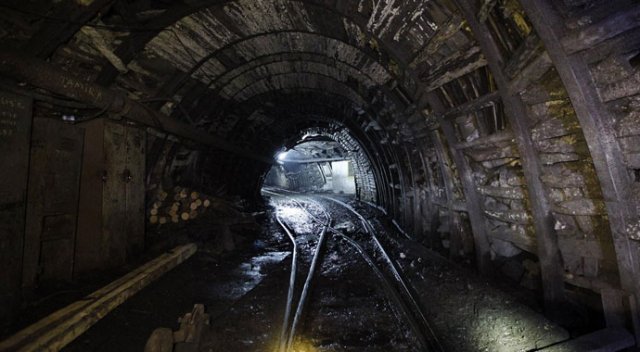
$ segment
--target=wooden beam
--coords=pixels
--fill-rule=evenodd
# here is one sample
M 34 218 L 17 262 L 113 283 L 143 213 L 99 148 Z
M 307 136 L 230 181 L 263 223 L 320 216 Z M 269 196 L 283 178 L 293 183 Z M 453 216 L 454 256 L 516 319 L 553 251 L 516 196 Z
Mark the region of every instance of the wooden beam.
M 103 317 L 152 282 L 193 255 L 197 249 L 196 244 L 188 244 L 176 248 L 160 256 L 119 279 L 87 296 L 83 299 L 57 311 L 34 324 L 20 331 L 6 340 L 0 342 L 0 351 L 34 351 L 38 350 L 55 351 L 60 350 L 91 327 Z
M 456 143 L 453 147 L 456 149 L 467 149 L 482 146 L 493 146 L 500 143 L 509 142 L 513 141 L 515 138 L 512 132 L 508 130 L 504 130 L 487 136 L 482 136 L 478 138 L 471 141 L 465 142 Z
M 505 64 L 504 71 L 510 80 L 510 84 L 509 88 L 512 94 L 519 93 L 534 81 L 538 79 L 552 67 L 551 60 L 545 50 L 542 42 L 536 33 L 533 30 L 512 56 L 512 58 Z
M 457 234 L 452 232 L 455 231 L 455 225 L 461 223 L 460 215 L 454 205 L 459 202 L 455 196 L 455 176 L 450 166 L 452 161 L 445 147 L 445 144 L 439 131 L 437 130 L 432 130 L 432 136 L 440 170 L 441 171 L 444 184 L 447 203 L 445 205 L 449 212 L 448 225 L 451 232 L 451 236 L 457 236 Z M 454 241 L 450 238 L 450 255 L 459 255 L 453 252 L 457 249 L 455 244 L 460 241 Z M 433 241 L 440 240 L 435 232 Z
M 616 137 L 613 114 L 602 103 L 587 63 L 589 52 L 570 55 L 559 41 L 563 36 L 564 20 L 554 9 L 550 0 L 522 0 L 521 3 L 548 51 L 549 55 L 565 86 L 588 145 L 601 188 L 604 197 L 615 248 L 622 287 L 632 296 L 637 307 L 640 303 L 640 243 L 629 238 L 639 232 L 640 217 L 638 213 L 640 205 L 631 192 L 632 181 L 626 167 L 621 149 Z M 632 310 L 631 315 L 634 322 L 640 321 L 640 315 Z M 640 326 L 636 326 L 636 331 L 640 331 Z M 638 332 L 636 338 L 640 338 L 640 332 Z
M 270 164 L 274 162 L 272 157 L 244 149 L 221 139 L 191 125 L 184 123 L 145 106 L 138 102 L 127 97 L 125 93 L 112 90 L 70 75 L 58 67 L 39 59 L 14 51 L 3 49 L 0 53 L 0 75 L 11 77 L 37 87 L 45 89 L 125 117 L 132 121 L 161 130 L 206 146 L 230 152 L 243 157 Z
M 90 40 L 95 49 L 99 52 L 121 73 L 128 73 L 128 68 L 112 50 L 109 45 L 107 40 L 102 33 L 92 27 L 86 26 L 81 28 L 81 32 L 87 36 Z
M 481 205 L 481 199 L 477 191 L 471 168 L 466 158 L 461 150 L 452 149 L 451 153 L 457 168 L 459 174 L 467 203 L 467 209 L 472 229 L 477 263 L 479 271 L 484 274 L 491 274 L 490 246 L 487 235 L 487 228 Z M 452 146 L 458 142 L 452 121 L 447 119 L 441 119 L 440 124 L 441 129 L 449 145 Z M 441 102 L 434 92 L 429 92 L 427 97 L 430 105 L 436 116 L 443 116 L 445 109 Z
M 544 48 L 541 41 L 535 32 L 531 32 L 525 39 L 523 43 L 516 49 L 511 58 L 506 64 L 504 68 L 505 73 L 511 80 L 515 77 L 517 73 L 521 71 L 527 64 L 544 52 Z
M 530 134 L 530 130 L 525 118 L 527 111 L 524 104 L 519 97 L 509 92 L 509 80 L 503 70 L 504 64 L 504 59 L 499 48 L 486 23 L 482 23 L 476 18 L 474 2 L 469 0 L 454 0 L 462 12 L 464 17 L 471 28 L 487 60 L 493 76 L 495 80 L 520 153 L 521 161 L 525 176 L 537 240 L 538 257 L 540 261 L 545 307 L 550 314 L 559 313 L 555 310 L 561 307 L 566 298 L 564 289 L 563 270 L 559 249 L 557 235 L 553 227 L 553 219 L 551 214 L 549 201 L 543 185 L 540 179 L 542 167 L 539 160 Z
M 577 31 L 568 34 L 561 38 L 561 42 L 565 52 L 571 54 L 588 49 L 596 45 L 625 32 L 640 27 L 640 5 L 636 3 L 594 24 L 589 25 Z
M 511 94 L 518 94 L 524 90 L 536 80 L 543 76 L 553 65 L 548 53 L 544 51 L 515 75 L 509 83 L 509 90 Z
M 40 58 L 47 58 L 51 56 L 60 45 L 69 41 L 78 31 L 83 26 L 87 24 L 98 15 L 104 9 L 114 2 L 114 0 L 95 0 L 83 5 L 80 1 L 66 1 L 55 4 L 51 17 L 45 18 L 37 32 L 33 35 L 25 47 L 25 51 Z
M 488 107 L 496 103 L 502 97 L 498 91 L 494 91 L 486 94 L 482 96 L 468 102 L 462 104 L 451 109 L 447 111 L 443 114 L 443 118 L 450 119 L 475 112 L 476 112 L 486 107 Z
M 420 75 L 420 81 L 426 83 L 427 85 L 426 89 L 429 91 L 434 90 L 445 84 L 487 65 L 487 62 L 481 51 L 478 47 L 474 47 L 465 51 L 463 55 L 456 54 L 443 60 L 444 62 L 439 65 Z

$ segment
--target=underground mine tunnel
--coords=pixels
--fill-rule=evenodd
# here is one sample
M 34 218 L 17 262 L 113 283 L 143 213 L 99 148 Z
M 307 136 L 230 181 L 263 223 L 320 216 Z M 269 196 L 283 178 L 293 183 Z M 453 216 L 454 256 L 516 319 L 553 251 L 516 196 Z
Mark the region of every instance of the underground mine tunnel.
M 425 351 L 552 352 L 639 351 L 640 339 L 640 3 L 635 0 L 1 0 L 0 15 L 0 351 Z

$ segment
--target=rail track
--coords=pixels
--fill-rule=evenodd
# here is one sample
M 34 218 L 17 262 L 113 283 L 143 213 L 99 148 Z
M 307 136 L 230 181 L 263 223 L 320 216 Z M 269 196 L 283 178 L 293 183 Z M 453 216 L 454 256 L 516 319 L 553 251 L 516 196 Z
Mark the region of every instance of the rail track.
M 317 232 L 318 239 L 302 291 L 296 304 L 294 297 L 299 256 L 294 233 L 280 216 L 276 214 L 276 219 L 291 241 L 293 248 L 292 262 L 286 308 L 279 348 L 280 352 L 288 352 L 292 348 L 300 323 L 303 319 L 314 277 L 318 266 L 322 261 L 323 255 L 322 250 L 326 248 L 327 234 L 331 235 L 331 239 L 348 246 L 358 254 L 378 280 L 378 285 L 382 290 L 396 313 L 396 317 L 410 328 L 420 351 L 445 351 L 431 327 L 415 294 L 380 239 L 375 228 L 369 220 L 350 205 L 338 199 L 323 195 L 317 196 L 322 202 L 307 196 L 279 189 L 263 189 L 266 194 L 285 198 L 307 214 L 320 228 Z M 346 211 L 333 210 L 337 218 L 347 216 L 359 223 L 359 228 L 350 235 L 333 227 L 334 216 L 332 216 L 329 204 Z M 296 306 L 294 318 L 290 319 L 294 306 Z

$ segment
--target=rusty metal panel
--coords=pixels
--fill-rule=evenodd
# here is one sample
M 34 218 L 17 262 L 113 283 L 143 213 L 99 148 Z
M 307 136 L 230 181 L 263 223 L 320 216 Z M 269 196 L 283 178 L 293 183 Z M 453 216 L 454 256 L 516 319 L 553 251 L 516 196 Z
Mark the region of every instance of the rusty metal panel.
M 127 176 L 124 171 L 126 168 L 127 156 L 126 133 L 126 127 L 121 124 L 110 122 L 106 122 L 104 139 L 105 171 L 106 178 L 104 183 L 102 205 L 103 203 L 103 229 L 102 248 L 106 250 L 107 266 L 116 266 L 123 265 L 126 261 L 127 236 L 126 227 L 126 180 Z
M 127 157 L 126 170 L 128 170 L 128 174 L 126 182 L 126 210 L 127 222 L 126 226 L 128 243 L 127 250 L 128 258 L 142 251 L 144 245 L 145 225 L 145 185 L 146 131 L 130 127 L 127 127 L 126 135 Z
M 0 278 L 0 321 L 7 321 L 17 306 L 22 273 L 22 251 L 24 235 L 28 164 L 32 114 L 32 102 L 30 98 L 0 92 L 0 166 L 0 220 L 0 267 L 2 271 Z
M 44 281 L 67 281 L 71 279 L 76 229 L 80 178 L 84 136 L 83 129 L 50 119 L 35 119 L 33 129 L 30 168 L 26 231 L 25 235 L 23 271 L 23 287 L 36 286 L 38 273 L 40 273 Z M 54 246 L 40 242 L 61 240 L 69 247 L 64 250 L 59 249 L 62 242 Z M 53 247 L 56 253 L 40 252 Z

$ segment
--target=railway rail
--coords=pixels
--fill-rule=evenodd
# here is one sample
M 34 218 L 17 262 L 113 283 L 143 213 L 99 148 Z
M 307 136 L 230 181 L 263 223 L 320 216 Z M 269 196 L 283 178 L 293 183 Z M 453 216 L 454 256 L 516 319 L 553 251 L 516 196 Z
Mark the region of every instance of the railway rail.
M 313 280 L 318 266 L 322 261 L 323 255 L 322 250 L 326 248 L 327 234 L 331 235 L 331 239 L 347 245 L 358 254 L 378 280 L 378 285 L 384 292 L 399 319 L 409 327 L 421 351 L 439 352 L 444 350 L 435 333 L 431 327 L 415 294 L 380 239 L 374 226 L 369 220 L 350 205 L 338 199 L 324 195 L 318 196 L 322 201 L 347 211 L 334 211 L 336 217 L 349 217 L 360 225 L 351 235 L 333 227 L 334 217 L 331 213 L 330 207 L 310 197 L 293 192 L 277 189 L 262 189 L 265 194 L 284 198 L 306 213 L 312 221 L 319 225 L 318 238 L 305 283 L 297 303 L 293 300 L 295 288 L 299 257 L 294 233 L 280 216 L 275 217 L 293 244 L 292 262 L 286 308 L 279 348 L 280 352 L 286 352 L 291 350 L 308 302 L 309 293 L 313 286 Z M 292 320 L 290 316 L 294 306 L 296 313 Z

